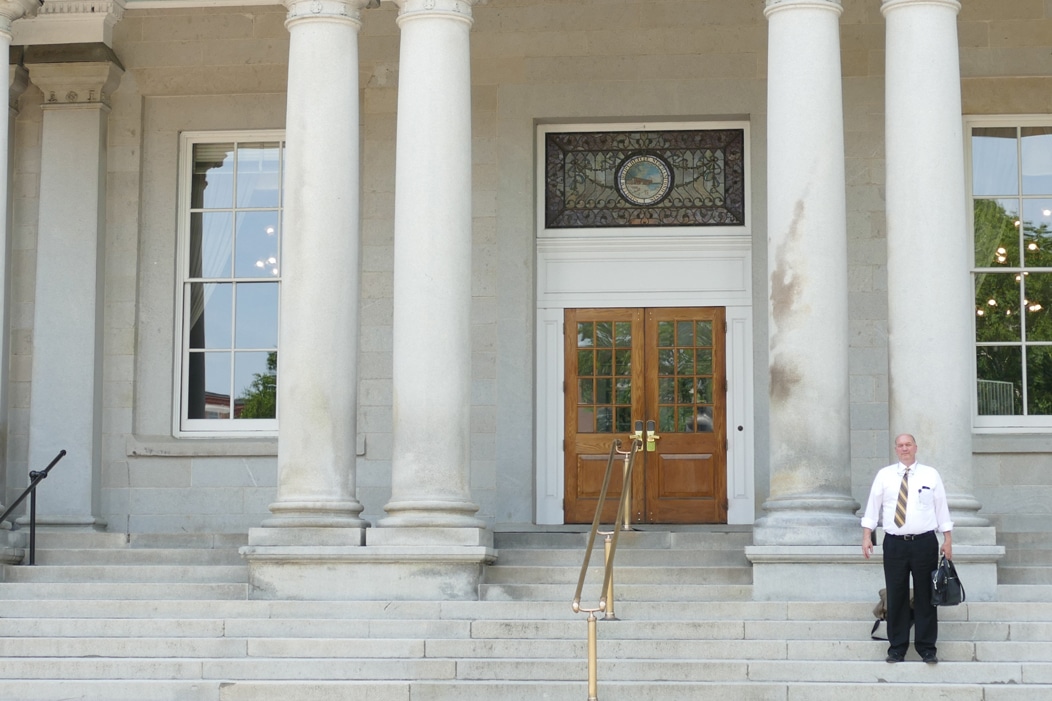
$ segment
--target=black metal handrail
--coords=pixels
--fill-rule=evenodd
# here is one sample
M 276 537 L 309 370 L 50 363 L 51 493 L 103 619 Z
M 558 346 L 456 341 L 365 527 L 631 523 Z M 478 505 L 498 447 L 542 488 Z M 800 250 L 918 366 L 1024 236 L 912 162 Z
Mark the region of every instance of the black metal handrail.
M 30 496 L 30 550 L 29 565 L 35 565 L 35 538 L 36 524 L 35 520 L 36 504 L 36 486 L 44 479 L 59 460 L 66 455 L 66 450 L 62 449 L 57 455 L 47 466 L 43 471 L 30 471 L 29 475 L 31 480 L 30 484 L 22 493 L 0 517 L 0 524 L 25 500 L 26 496 Z

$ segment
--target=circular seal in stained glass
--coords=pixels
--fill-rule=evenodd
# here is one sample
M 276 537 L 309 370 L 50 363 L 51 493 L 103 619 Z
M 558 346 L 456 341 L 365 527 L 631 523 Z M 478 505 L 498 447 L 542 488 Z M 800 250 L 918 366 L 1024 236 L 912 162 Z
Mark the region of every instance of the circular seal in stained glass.
M 642 206 L 655 205 L 668 195 L 673 185 L 672 172 L 667 162 L 659 156 L 652 154 L 635 154 L 625 159 L 617 169 L 616 185 L 618 192 L 624 199 L 632 204 Z

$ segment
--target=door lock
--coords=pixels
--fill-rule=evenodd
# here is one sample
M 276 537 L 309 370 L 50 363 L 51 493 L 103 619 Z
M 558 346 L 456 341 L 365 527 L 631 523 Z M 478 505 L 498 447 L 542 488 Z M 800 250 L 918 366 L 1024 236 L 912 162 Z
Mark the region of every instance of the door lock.
M 652 452 L 656 451 L 656 441 L 660 440 L 660 436 L 656 435 L 654 431 L 656 427 L 654 420 L 647 421 L 646 452 Z

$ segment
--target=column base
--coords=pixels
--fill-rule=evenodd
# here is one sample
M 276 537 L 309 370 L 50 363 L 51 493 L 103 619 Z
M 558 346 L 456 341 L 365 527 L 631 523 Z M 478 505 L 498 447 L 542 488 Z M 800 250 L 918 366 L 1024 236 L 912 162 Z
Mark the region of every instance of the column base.
M 753 599 L 760 601 L 877 601 L 879 589 L 884 588 L 882 547 L 878 546 L 868 561 L 862 557 L 860 543 L 854 546 L 747 546 L 744 553 L 753 565 Z M 988 545 L 959 545 L 955 531 L 953 552 L 954 562 L 966 591 L 968 601 L 997 601 L 997 563 L 1004 555 L 1004 546 Z
M 425 600 L 432 601 L 477 600 L 484 566 L 496 560 L 496 553 L 491 544 L 493 534 L 480 528 L 478 533 L 470 533 L 473 529 L 391 529 L 392 533 L 384 534 L 389 544 L 358 546 L 297 546 L 251 545 L 242 548 L 240 552 L 249 564 L 250 598 L 269 600 Z M 375 541 L 374 532 L 387 529 L 369 530 L 368 541 Z
M 824 546 L 849 545 L 861 542 L 861 527 L 859 519 L 855 514 L 859 507 L 858 503 L 846 496 L 814 494 L 769 499 L 762 507 L 769 513 L 756 521 L 753 531 L 753 541 L 756 545 L 773 546 L 777 545 L 796 546 Z

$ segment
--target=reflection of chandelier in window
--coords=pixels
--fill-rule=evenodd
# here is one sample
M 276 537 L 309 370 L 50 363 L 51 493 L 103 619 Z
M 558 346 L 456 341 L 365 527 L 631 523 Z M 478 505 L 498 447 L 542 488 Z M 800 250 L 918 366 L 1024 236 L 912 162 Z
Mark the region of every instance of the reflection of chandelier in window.
M 279 269 L 277 265 L 277 257 L 273 254 L 264 259 L 257 259 L 255 266 L 260 269 L 270 268 L 269 273 L 274 276 L 279 276 Z M 271 238 L 276 234 L 274 226 L 268 226 L 265 230 L 266 235 Z

